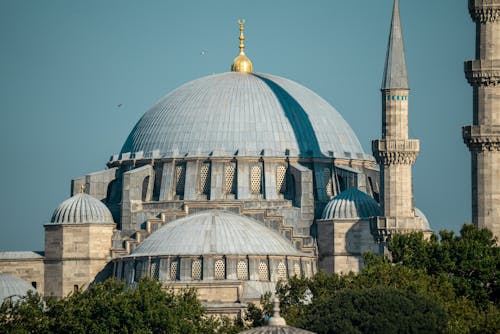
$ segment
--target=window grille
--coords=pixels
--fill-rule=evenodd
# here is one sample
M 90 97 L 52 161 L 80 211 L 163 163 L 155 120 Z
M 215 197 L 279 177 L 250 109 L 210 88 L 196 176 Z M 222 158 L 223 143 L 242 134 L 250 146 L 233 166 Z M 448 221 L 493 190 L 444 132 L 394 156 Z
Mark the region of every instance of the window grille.
M 298 277 L 302 276 L 301 275 L 300 265 L 297 263 L 295 263 L 293 267 L 294 269 L 294 275 Z
M 208 163 L 203 163 L 200 169 L 199 187 L 200 193 L 208 195 L 210 191 L 210 164 Z
M 326 193 L 328 197 L 332 197 L 334 196 L 333 185 L 331 174 L 331 172 L 329 168 L 325 168 L 324 171 L 324 175 L 325 183 Z
M 193 280 L 201 280 L 201 273 L 202 265 L 201 260 L 194 260 L 192 263 L 192 275 L 191 275 Z
M 259 264 L 259 280 L 262 281 L 269 281 L 269 275 L 268 266 L 266 262 L 262 261 Z
M 278 270 L 278 279 L 281 280 L 286 280 L 287 278 L 287 272 L 285 264 L 282 262 L 281 261 L 278 265 L 277 272 Z
M 239 260 L 237 264 L 237 279 L 240 280 L 248 280 L 248 270 L 247 261 L 245 260 Z
M 234 162 L 226 165 L 225 170 L 225 193 L 230 194 L 232 194 L 236 193 L 235 188 L 236 183 L 235 178 L 236 170 Z
M 185 164 L 177 164 L 175 170 L 176 192 L 176 195 L 184 195 L 185 179 L 185 173 L 186 171 Z
M 260 165 L 255 165 L 251 167 L 250 183 L 251 193 L 254 194 L 261 194 L 262 187 L 261 183 L 262 179 L 262 169 Z
M 170 280 L 173 281 L 177 280 L 178 264 L 179 263 L 175 260 L 171 262 L 170 267 Z
M 225 265 L 224 261 L 220 259 L 215 261 L 215 279 L 217 280 L 221 280 L 225 279 Z
M 276 174 L 277 193 L 280 194 L 284 194 L 287 192 L 286 175 L 286 167 L 282 165 L 281 165 L 277 167 Z
M 306 270 L 305 277 L 307 277 L 308 278 L 312 276 L 311 269 L 311 263 L 307 262 L 306 265 L 305 272 Z
M 151 277 L 156 280 L 159 280 L 159 260 L 156 260 L 151 263 Z

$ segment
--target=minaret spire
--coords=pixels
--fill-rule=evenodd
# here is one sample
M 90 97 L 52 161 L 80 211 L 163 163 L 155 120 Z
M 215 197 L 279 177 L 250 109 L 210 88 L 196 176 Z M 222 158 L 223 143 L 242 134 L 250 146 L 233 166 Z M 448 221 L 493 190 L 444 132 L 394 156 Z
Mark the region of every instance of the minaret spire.
M 240 18 L 237 22 L 239 25 L 239 29 L 240 33 L 239 38 L 240 42 L 239 46 L 240 52 L 238 56 L 234 60 L 231 66 L 231 71 L 236 72 L 253 72 L 253 66 L 251 61 L 246 55 L 244 51 L 245 47 L 244 40 L 245 42 L 244 32 L 244 28 L 245 20 Z
M 395 0 L 393 10 L 390 33 L 389 37 L 382 87 L 383 90 L 388 89 L 409 89 L 408 84 L 406 63 L 404 45 L 400 20 L 399 9 L 399 1 Z
M 409 139 L 408 132 L 408 112 L 409 92 L 403 40 L 399 12 L 398 0 L 395 0 L 393 12 L 385 67 L 381 90 L 382 94 L 382 134 L 381 139 L 372 141 L 372 148 L 373 154 L 380 166 L 381 203 L 383 215 L 372 220 L 372 231 L 379 241 L 383 242 L 394 233 L 403 233 L 413 231 L 420 231 L 427 232 L 422 219 L 416 216 L 413 201 L 412 167 L 418 155 L 420 147 L 418 139 Z

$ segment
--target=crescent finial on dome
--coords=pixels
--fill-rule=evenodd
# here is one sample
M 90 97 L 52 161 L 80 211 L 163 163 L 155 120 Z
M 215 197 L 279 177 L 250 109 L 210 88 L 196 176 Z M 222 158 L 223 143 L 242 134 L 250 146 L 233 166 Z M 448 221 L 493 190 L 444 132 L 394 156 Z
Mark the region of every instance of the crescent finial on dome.
M 239 45 L 240 51 L 239 55 L 233 60 L 231 67 L 231 71 L 236 72 L 245 72 L 249 73 L 253 71 L 253 67 L 252 63 L 249 58 L 245 55 L 244 48 L 245 48 L 244 41 L 245 40 L 244 33 L 244 29 L 245 19 L 239 19 L 238 21 L 240 33 L 239 39 L 241 44 Z

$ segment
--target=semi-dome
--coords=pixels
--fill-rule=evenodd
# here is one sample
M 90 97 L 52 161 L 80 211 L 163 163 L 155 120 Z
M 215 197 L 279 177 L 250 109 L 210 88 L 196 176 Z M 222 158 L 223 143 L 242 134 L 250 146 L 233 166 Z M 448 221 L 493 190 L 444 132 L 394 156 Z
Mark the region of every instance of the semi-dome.
M 290 80 L 265 74 L 237 72 L 228 72 L 200 78 L 185 84 L 167 95 L 142 116 L 129 135 L 121 150 L 120 156 L 113 156 L 114 160 L 123 160 L 145 158 L 228 156 L 293 156 L 323 157 L 328 156 L 366 160 L 374 160 L 371 156 L 364 153 L 359 141 L 351 128 L 338 112 L 323 99 L 310 90 Z
M 382 213 L 379 204 L 370 196 L 356 188 L 350 188 L 335 196 L 326 206 L 322 215 L 322 219 L 365 219 L 369 217 L 378 216 Z
M 114 224 L 111 212 L 109 210 L 102 202 L 91 196 L 85 193 L 79 193 L 64 201 L 57 207 L 52 216 L 51 223 L 60 224 L 74 224 L 95 223 L 99 223 L 103 224 L 110 223 Z
M 11 298 L 14 302 L 20 298 L 26 295 L 30 290 L 36 293 L 36 289 L 34 288 L 28 283 L 20 278 L 13 275 L 0 272 L 0 306 L 6 298 Z
M 261 223 L 248 217 L 235 214 L 226 211 L 210 210 L 194 214 L 167 224 L 155 232 L 150 236 L 132 252 L 131 257 L 146 256 L 152 256 L 173 255 L 177 256 L 190 255 L 282 255 L 308 256 L 297 251 L 293 244 L 278 233 L 268 228 Z
M 415 215 L 416 217 L 420 217 L 422 220 L 422 230 L 427 231 L 431 231 L 430 224 L 427 218 L 423 212 L 419 209 L 415 207 L 414 209 L 415 211 Z

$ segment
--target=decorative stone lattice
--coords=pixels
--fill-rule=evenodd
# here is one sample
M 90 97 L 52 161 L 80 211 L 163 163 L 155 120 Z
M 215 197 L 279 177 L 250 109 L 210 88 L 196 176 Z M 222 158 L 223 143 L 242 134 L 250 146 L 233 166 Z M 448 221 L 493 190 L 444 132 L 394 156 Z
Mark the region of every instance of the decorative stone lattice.
M 301 275 L 301 271 L 300 266 L 298 263 L 295 263 L 293 267 L 294 269 L 294 275 L 298 277 L 302 276 Z
M 203 163 L 200 169 L 199 187 L 200 193 L 208 195 L 210 191 L 210 164 L 208 163 Z
M 269 281 L 269 276 L 268 265 L 266 262 L 262 261 L 259 264 L 259 280 L 262 281 Z
M 309 278 L 310 277 L 312 276 L 311 265 L 311 263 L 307 262 L 306 264 L 305 273 L 305 277 Z
M 252 194 L 261 194 L 262 188 L 262 169 L 260 165 L 255 165 L 251 167 L 250 184 L 250 189 Z
M 177 260 L 170 263 L 170 280 L 173 281 L 177 280 L 178 264 Z
M 332 179 L 331 172 L 330 168 L 325 168 L 324 171 L 325 186 L 326 194 L 328 197 L 332 197 L 334 196 L 333 185 Z
M 215 261 L 215 273 L 214 278 L 217 280 L 224 280 L 225 278 L 225 265 L 224 261 L 220 259 Z
M 150 272 L 153 279 L 159 280 L 159 261 L 153 261 L 151 264 Z
M 248 280 L 248 270 L 247 261 L 243 260 L 239 260 L 237 264 L 237 279 L 240 280 Z
M 276 177 L 277 193 L 280 194 L 284 194 L 287 192 L 286 173 L 286 167 L 280 164 L 277 168 L 276 173 Z
M 286 280 L 287 278 L 287 272 L 285 264 L 282 262 L 281 261 L 278 265 L 277 271 L 278 273 L 278 279 L 281 280 Z
M 225 170 L 225 193 L 230 194 L 235 194 L 235 187 L 236 183 L 235 180 L 236 168 L 234 163 L 231 163 L 226 165 Z
M 185 164 L 177 164 L 175 170 L 176 192 L 176 195 L 184 195 L 185 179 L 185 173 L 186 171 Z
M 201 260 L 194 260 L 192 263 L 192 273 L 191 275 L 193 280 L 201 280 L 201 273 L 202 265 Z

